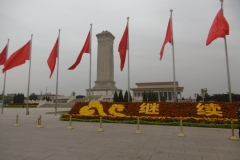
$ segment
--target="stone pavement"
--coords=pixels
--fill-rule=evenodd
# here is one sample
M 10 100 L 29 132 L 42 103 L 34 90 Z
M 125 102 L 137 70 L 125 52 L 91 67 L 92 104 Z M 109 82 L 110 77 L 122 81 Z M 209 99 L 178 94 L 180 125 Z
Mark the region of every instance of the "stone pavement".
M 181 129 L 177 126 L 141 125 L 140 126 L 141 134 L 134 134 L 138 126 L 131 124 L 125 124 L 103 123 L 104 132 L 97 132 L 100 126 L 99 123 L 83 122 L 73 122 L 72 125 L 75 128 L 71 130 L 67 129 L 69 122 L 59 121 L 60 115 L 48 114 L 44 114 L 47 112 L 54 112 L 54 108 L 29 108 L 30 115 L 25 115 L 27 109 L 12 109 L 4 108 L 4 113 L 0 115 L 0 160 L 178 160 L 219 160 L 240 160 L 240 141 L 232 141 L 228 139 L 231 135 L 231 129 L 204 128 L 190 127 L 184 127 L 183 131 L 186 137 L 177 137 Z M 43 128 L 37 128 L 37 118 L 42 115 L 42 124 Z M 14 127 L 17 113 L 19 116 L 19 122 L 20 126 Z M 59 110 L 66 110 L 66 108 L 60 108 Z M 237 135 L 238 130 L 235 130 L 235 135 Z

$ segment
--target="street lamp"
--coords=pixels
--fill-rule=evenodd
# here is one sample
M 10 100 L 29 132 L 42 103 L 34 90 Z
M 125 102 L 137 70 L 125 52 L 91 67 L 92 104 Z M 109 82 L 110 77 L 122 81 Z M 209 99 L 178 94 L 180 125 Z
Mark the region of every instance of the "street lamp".
M 204 103 L 204 101 L 205 95 L 207 91 L 207 88 L 203 89 L 203 88 L 199 91 L 201 92 L 201 96 Z

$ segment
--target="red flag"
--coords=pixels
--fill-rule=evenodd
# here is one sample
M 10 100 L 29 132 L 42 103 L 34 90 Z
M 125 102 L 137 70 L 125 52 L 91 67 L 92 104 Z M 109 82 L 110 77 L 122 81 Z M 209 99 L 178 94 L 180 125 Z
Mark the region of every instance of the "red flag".
M 160 54 L 160 60 L 161 60 L 163 55 L 164 49 L 165 46 L 167 42 L 171 43 L 172 45 L 172 37 L 171 24 L 171 20 L 169 19 L 167 30 L 164 42 L 161 49 Z
M 206 45 L 208 45 L 213 41 L 218 38 L 224 38 L 225 35 L 229 35 L 229 25 L 223 14 L 223 13 L 222 9 L 220 9 L 216 16 L 210 29 L 206 43 Z
M 56 61 L 57 56 L 58 58 L 58 51 L 59 39 L 58 37 L 53 48 L 50 55 L 49 56 L 48 60 L 47 61 L 49 67 L 51 72 L 50 75 L 50 79 L 52 75 L 53 71 L 54 72 Z
M 90 33 L 89 31 L 87 38 L 81 51 L 78 56 L 76 61 L 75 62 L 72 66 L 67 69 L 69 70 L 74 70 L 76 67 L 80 62 L 82 58 L 83 53 L 90 53 Z
M 122 37 L 122 38 L 119 44 L 118 50 L 120 57 L 121 62 L 120 63 L 120 70 L 122 71 L 124 67 L 126 55 L 126 51 L 128 48 L 128 25 L 127 25 Z
M 27 43 L 22 47 L 11 55 L 4 64 L 4 68 L 2 69 L 3 73 L 8 70 L 17 66 L 24 64 L 26 60 L 29 60 L 30 56 L 30 48 L 31 44 L 30 42 L 32 41 L 30 41 Z
M 5 61 L 6 63 L 7 53 L 7 44 L 6 46 L 0 54 L 0 65 L 4 65 Z

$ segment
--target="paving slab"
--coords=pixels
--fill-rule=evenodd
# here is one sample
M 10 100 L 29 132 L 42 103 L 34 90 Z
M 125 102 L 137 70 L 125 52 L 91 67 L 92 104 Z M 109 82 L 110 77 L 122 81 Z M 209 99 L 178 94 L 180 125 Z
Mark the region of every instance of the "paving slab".
M 55 112 L 55 108 L 29 108 L 29 115 L 26 115 L 26 108 L 4 108 L 3 114 L 0 114 L 0 160 L 89 160 L 166 160 L 188 160 L 192 159 L 197 160 L 240 160 L 240 141 L 233 141 L 228 139 L 231 135 L 231 129 L 208 128 L 190 127 L 183 127 L 183 131 L 186 137 L 178 137 L 180 130 L 180 126 L 150 125 L 140 125 L 141 134 L 134 134 L 137 129 L 137 124 L 103 123 L 104 132 L 98 132 L 100 124 L 96 122 L 72 122 L 74 129 L 68 130 L 69 122 L 59 120 L 61 114 L 45 114 L 48 112 Z M 37 128 L 37 120 L 40 115 L 42 116 L 42 124 L 43 128 Z M 18 122 L 20 126 L 15 127 L 17 113 L 19 118 Z M 58 112 L 68 110 L 67 108 L 58 108 Z M 234 130 L 236 136 L 239 130 Z

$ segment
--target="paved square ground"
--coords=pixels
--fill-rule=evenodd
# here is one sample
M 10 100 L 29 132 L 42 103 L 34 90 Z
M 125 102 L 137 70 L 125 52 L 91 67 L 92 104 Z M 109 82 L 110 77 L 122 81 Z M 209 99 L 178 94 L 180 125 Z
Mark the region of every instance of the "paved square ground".
M 130 124 L 125 124 L 103 123 L 104 132 L 97 132 L 100 126 L 99 123 L 83 122 L 72 122 L 74 129 L 68 130 L 69 122 L 59 121 L 60 115 L 46 114 L 46 112 L 55 112 L 54 108 L 29 108 L 30 115 L 26 115 L 26 109 L 12 109 L 4 108 L 4 113 L 0 115 L 0 160 L 178 160 L 229 160 L 240 160 L 240 141 L 233 141 L 228 139 L 231 135 L 231 129 L 206 128 L 188 127 L 184 127 L 183 131 L 186 137 L 178 137 L 180 130 L 179 126 L 144 125 L 140 125 L 141 134 L 135 134 L 138 125 Z M 43 128 L 37 128 L 37 118 L 42 115 L 42 124 Z M 14 127 L 17 113 L 19 116 L 19 122 L 20 126 Z M 238 136 L 238 130 L 235 130 L 235 135 Z M 59 111 L 68 109 L 60 108 Z

